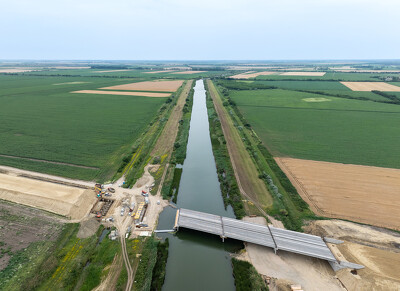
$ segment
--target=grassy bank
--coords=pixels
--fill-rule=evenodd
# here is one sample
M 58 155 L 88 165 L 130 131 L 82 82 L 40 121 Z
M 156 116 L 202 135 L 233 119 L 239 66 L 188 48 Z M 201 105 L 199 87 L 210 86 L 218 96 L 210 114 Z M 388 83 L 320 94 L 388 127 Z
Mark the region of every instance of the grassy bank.
M 134 279 L 134 283 L 131 290 L 161 290 L 165 277 L 165 269 L 168 256 L 168 249 L 169 243 L 167 238 L 165 242 L 160 242 L 152 236 L 141 240 L 140 242 L 141 246 L 140 251 L 140 260 L 136 263 L 138 263 Z
M 236 258 L 232 258 L 233 273 L 235 281 L 236 291 L 268 291 L 269 289 L 264 282 L 262 278 L 255 268 L 249 262 L 235 259 Z
M 193 86 L 190 91 L 186 99 L 185 106 L 184 104 L 182 118 L 179 122 L 179 128 L 175 142 L 173 151 L 171 155 L 171 162 L 166 175 L 161 193 L 162 193 L 163 199 L 172 199 L 176 204 L 179 188 L 180 179 L 182 174 L 182 169 L 176 167 L 177 164 L 183 164 L 186 157 L 187 146 L 189 135 L 190 125 L 193 103 L 193 99 L 195 82 L 193 82 Z
M 209 89 L 205 81 L 206 91 L 206 100 L 209 123 L 210 136 L 211 140 L 213 153 L 216 164 L 219 182 L 220 182 L 220 187 L 225 207 L 229 204 L 233 208 L 236 218 L 239 219 L 246 215 L 240 192 L 237 183 L 227 147 L 225 138 L 222 130 L 221 125 L 214 107 L 214 105 L 210 96 Z

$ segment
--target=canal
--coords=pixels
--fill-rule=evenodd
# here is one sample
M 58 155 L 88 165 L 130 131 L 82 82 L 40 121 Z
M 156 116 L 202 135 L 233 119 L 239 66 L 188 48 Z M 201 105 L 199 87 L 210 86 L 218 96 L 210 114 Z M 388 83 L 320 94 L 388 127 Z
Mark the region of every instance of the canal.
M 235 290 L 230 257 L 229 253 L 240 248 L 242 244 L 228 240 L 224 244 L 219 237 L 189 230 L 182 229 L 174 235 L 168 234 L 158 234 L 160 236 L 169 238 L 169 255 L 166 270 L 166 277 L 163 290 Z M 184 162 L 177 203 L 178 207 L 186 208 L 234 218 L 234 213 L 230 206 L 225 210 L 217 175 L 215 162 L 212 150 L 206 104 L 206 94 L 203 80 L 197 80 L 194 89 L 194 98 L 187 150 L 187 156 Z M 167 206 L 160 215 L 158 229 L 171 229 L 174 223 L 176 209 Z

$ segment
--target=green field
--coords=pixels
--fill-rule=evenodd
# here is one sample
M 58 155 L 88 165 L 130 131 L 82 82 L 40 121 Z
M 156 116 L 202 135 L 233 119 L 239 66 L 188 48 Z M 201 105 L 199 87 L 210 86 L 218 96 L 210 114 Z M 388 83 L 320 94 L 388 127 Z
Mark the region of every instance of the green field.
M 367 101 L 352 100 L 308 93 L 276 89 L 258 90 L 230 91 L 230 96 L 253 128 L 275 156 L 288 156 L 298 158 L 396 168 L 400 168 L 400 127 L 400 106 Z M 303 99 L 322 97 L 331 101 L 322 102 L 307 102 Z
M 0 151 L 0 155 L 4 155 L 73 164 L 69 165 L 51 164 L 38 161 L 0 156 L 0 164 L 70 177 L 90 180 L 109 178 L 120 164 L 122 157 L 151 121 L 167 98 L 152 98 L 135 96 L 80 94 L 71 94 L 70 91 L 85 89 L 93 89 L 116 84 L 127 83 L 128 80 L 108 78 L 20 76 L 0 75 Z M 65 84 L 71 82 L 89 82 L 80 84 Z M 88 166 L 92 168 L 75 167 L 74 165 Z
M 149 69 L 130 69 L 127 71 L 118 71 L 118 69 L 42 69 L 44 70 L 21 73 L 18 73 L 18 75 L 34 75 L 38 76 L 43 75 L 48 76 L 52 75 L 59 76 L 76 76 L 89 77 L 95 79 L 103 77 L 114 79 L 115 78 L 132 78 L 155 79 L 161 78 L 180 79 L 191 79 L 201 77 L 208 77 L 219 76 L 223 74 L 231 74 L 227 71 L 208 71 L 199 73 L 191 74 L 174 74 L 174 72 L 148 73 L 152 71 Z M 153 69 L 153 71 L 160 71 L 164 69 L 159 68 L 157 69 Z M 116 70 L 113 72 L 111 71 Z

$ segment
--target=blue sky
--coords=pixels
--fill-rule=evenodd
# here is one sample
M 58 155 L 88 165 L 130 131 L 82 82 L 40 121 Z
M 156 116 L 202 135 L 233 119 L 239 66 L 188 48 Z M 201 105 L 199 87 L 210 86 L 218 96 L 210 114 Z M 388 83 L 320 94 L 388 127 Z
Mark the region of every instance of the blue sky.
M 78 59 L 152 60 L 251 60 L 314 59 L 398 59 L 400 50 L 400 1 L 396 0 L 232 0 L 141 0 L 0 0 L 0 59 Z

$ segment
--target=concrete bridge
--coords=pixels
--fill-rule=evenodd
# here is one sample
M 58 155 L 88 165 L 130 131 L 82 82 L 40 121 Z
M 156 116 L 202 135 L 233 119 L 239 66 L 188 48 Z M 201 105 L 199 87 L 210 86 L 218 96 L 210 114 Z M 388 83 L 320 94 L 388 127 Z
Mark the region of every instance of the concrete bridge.
M 179 230 L 180 227 L 208 233 L 220 236 L 223 240 L 226 238 L 230 238 L 269 247 L 274 249 L 275 253 L 279 250 L 291 252 L 317 258 L 328 261 L 334 269 L 348 268 L 357 269 L 363 268 L 363 266 L 357 264 L 346 262 L 342 262 L 338 261 L 324 240 L 318 236 L 287 230 L 267 225 L 266 226 L 211 214 L 182 208 L 178 208 L 176 216 L 174 229 Z M 340 241 L 336 241 L 338 244 Z

